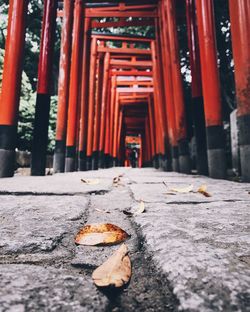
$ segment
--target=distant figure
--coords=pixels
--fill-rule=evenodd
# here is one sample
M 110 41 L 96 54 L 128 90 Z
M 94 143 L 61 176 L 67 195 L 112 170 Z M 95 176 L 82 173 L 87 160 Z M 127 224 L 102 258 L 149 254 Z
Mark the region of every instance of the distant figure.
M 137 157 L 136 149 L 132 149 L 129 155 L 129 157 L 132 168 L 135 168 L 136 167 L 136 163 Z

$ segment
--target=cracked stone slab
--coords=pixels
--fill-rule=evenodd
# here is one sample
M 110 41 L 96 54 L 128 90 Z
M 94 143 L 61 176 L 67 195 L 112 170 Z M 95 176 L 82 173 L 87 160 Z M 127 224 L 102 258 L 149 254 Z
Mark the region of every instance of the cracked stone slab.
M 90 279 L 83 275 L 77 274 L 72 274 L 63 269 L 45 268 L 41 266 L 16 264 L 10 265 L 1 265 L 0 276 L 0 311 L 3 312 L 45 311 L 84 312 L 100 311 L 100 306 L 104 308 L 108 303 L 107 298 L 98 292 Z
M 161 202 L 165 203 L 178 202 L 199 202 L 232 201 L 250 201 L 250 196 L 249 191 L 250 187 L 248 184 L 244 185 L 232 182 L 226 181 L 219 181 L 206 178 L 196 180 L 188 178 L 187 179 L 179 178 L 180 179 L 175 178 L 174 180 L 170 179 L 169 180 L 167 176 L 162 178 L 158 179 L 159 183 L 145 183 L 146 179 L 140 180 L 145 182 L 129 184 L 130 188 L 133 193 L 136 200 L 142 199 L 147 202 Z M 193 184 L 193 192 L 183 193 L 173 192 L 172 189 L 184 188 L 189 186 Z M 207 191 L 212 197 L 206 197 L 196 191 L 203 185 L 207 185 Z
M 126 240 L 126 245 L 127 243 L 130 252 L 134 252 L 138 246 L 137 235 L 135 231 L 131 226 L 130 220 L 123 214 L 122 210 L 126 210 L 132 206 L 133 202 L 127 189 L 122 186 L 114 187 L 110 193 L 102 195 L 91 195 L 90 200 L 88 220 L 87 224 L 100 223 L 112 223 L 118 226 L 127 232 L 130 236 L 130 238 Z M 107 247 L 95 246 L 84 246 L 80 245 L 76 247 L 75 256 L 72 260 L 71 265 L 78 267 L 95 268 L 103 263 L 113 252 L 120 247 L 116 245 Z M 110 213 L 105 213 L 108 211 Z
M 64 237 L 70 237 L 73 241 L 73 233 L 77 227 L 77 222 L 84 222 L 86 212 L 88 203 L 88 199 L 83 196 L 75 196 L 73 197 L 67 196 L 0 196 L 0 255 L 4 255 L 34 253 L 49 253 L 62 244 Z
M 43 177 L 37 176 L 18 176 L 14 178 L 10 178 L 0 179 L 0 195 L 5 193 L 10 194 L 12 193 L 15 194 L 25 195 L 25 193 L 30 194 L 47 194 L 58 195 L 56 194 L 73 195 L 86 194 L 94 192 L 108 192 L 112 186 L 112 177 L 99 173 L 99 175 L 91 175 L 81 172 L 72 172 L 74 173 L 60 174 L 56 174 L 52 176 L 47 176 Z M 82 182 L 81 183 L 81 179 L 85 179 L 88 178 L 99 178 L 99 184 L 93 185 L 89 185 Z
M 154 259 L 166 274 L 180 303 L 179 309 L 189 311 L 250 311 L 250 267 L 247 261 L 250 250 L 250 229 L 249 225 L 250 215 L 250 202 L 236 203 L 215 202 L 204 204 L 193 205 L 188 203 L 179 205 L 167 204 L 158 204 L 152 203 L 147 205 L 147 213 L 136 217 L 136 221 L 141 227 L 147 243 L 154 255 Z

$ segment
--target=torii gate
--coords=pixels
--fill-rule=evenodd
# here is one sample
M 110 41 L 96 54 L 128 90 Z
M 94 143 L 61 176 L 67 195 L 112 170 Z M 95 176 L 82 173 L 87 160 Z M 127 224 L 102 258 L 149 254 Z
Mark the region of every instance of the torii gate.
M 43 175 L 45 171 L 46 150 L 48 130 L 54 37 L 57 16 L 61 16 L 63 20 L 59 82 L 58 113 L 54 162 L 54 172 L 92 169 L 121 163 L 122 143 L 126 134 L 126 121 L 133 125 L 133 120 L 126 119 L 126 111 L 132 104 L 136 108 L 141 95 L 146 114 L 140 125 L 146 150 L 145 162 L 164 169 L 190 173 L 190 164 L 186 117 L 180 66 L 177 32 L 177 19 L 182 18 L 175 12 L 179 5 L 186 5 L 186 17 L 192 79 L 192 104 L 195 134 L 197 145 L 197 165 L 198 173 L 207 174 L 214 178 L 226 178 L 225 148 L 224 143 L 218 70 L 213 7 L 213 0 L 202 0 L 106 1 L 102 3 L 94 1 L 74 0 L 44 0 L 44 13 L 41 39 L 31 172 L 34 175 Z M 0 104 L 0 177 L 14 176 L 14 169 L 18 112 L 20 93 L 23 51 L 25 34 L 25 20 L 28 8 L 28 0 L 10 0 L 8 27 L 4 63 L 2 90 Z M 250 181 L 250 169 L 248 164 L 250 157 L 250 70 L 250 2 L 245 0 L 229 0 L 237 99 L 242 176 L 245 181 Z M 155 38 L 151 38 L 116 36 L 92 33 L 92 29 L 131 26 L 148 26 L 155 26 Z M 114 21 L 102 22 L 95 19 L 101 17 L 118 19 Z M 121 42 L 121 47 L 110 47 L 108 42 Z M 151 80 L 138 83 L 139 78 L 149 77 Z M 131 77 L 125 83 L 121 83 L 120 77 Z

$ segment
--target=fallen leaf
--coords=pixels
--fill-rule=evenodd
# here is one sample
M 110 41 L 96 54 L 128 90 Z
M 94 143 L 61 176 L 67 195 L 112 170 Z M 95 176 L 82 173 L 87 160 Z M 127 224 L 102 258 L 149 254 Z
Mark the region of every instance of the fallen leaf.
M 167 192 L 163 194 L 167 195 L 176 195 L 176 193 L 172 192 Z
M 96 185 L 100 183 L 100 180 L 98 179 L 81 179 L 81 183 L 82 182 L 88 185 Z
M 138 215 L 144 212 L 145 212 L 145 205 L 143 201 L 141 200 L 136 211 L 134 213 L 126 210 L 123 210 L 123 213 L 128 216 L 131 217 L 134 215 Z
M 95 208 L 96 211 L 101 213 L 105 213 L 109 214 L 111 212 L 107 210 L 103 210 L 96 208 Z
M 131 263 L 130 259 L 128 255 L 128 249 L 126 245 L 122 244 L 118 250 L 100 266 L 93 272 L 92 277 L 94 282 L 96 286 L 101 287 L 106 287 L 113 286 L 118 288 L 123 286 L 128 283 L 131 277 L 132 272 L 131 267 Z
M 138 207 L 137 212 L 136 210 L 135 214 L 140 214 L 144 212 L 145 212 L 145 205 L 143 201 L 141 200 Z
M 171 192 L 184 193 L 188 193 L 193 191 L 193 185 L 189 185 L 189 186 L 181 188 L 174 188 L 170 190 Z
M 207 186 L 206 185 L 202 185 L 197 191 L 197 192 L 202 194 L 206 197 L 211 197 L 212 195 L 207 192 Z
M 125 210 L 121 211 L 126 215 L 130 217 L 134 216 L 133 215 L 133 213 Z
M 107 223 L 105 224 L 99 224 L 87 225 L 81 229 L 78 233 L 75 238 L 75 243 L 77 244 L 90 246 L 101 245 L 108 245 L 117 244 L 125 240 L 129 237 L 128 233 L 127 233 L 119 227 L 115 225 Z
M 116 177 L 114 177 L 113 180 L 113 186 L 117 187 L 118 186 L 120 181 L 120 177 L 118 176 Z

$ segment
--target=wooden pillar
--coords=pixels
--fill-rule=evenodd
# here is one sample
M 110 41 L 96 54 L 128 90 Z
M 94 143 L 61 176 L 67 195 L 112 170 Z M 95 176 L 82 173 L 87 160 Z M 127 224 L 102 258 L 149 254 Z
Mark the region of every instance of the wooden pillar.
M 205 120 L 203 99 L 201 79 L 200 54 L 199 49 L 197 24 L 195 8 L 195 0 L 186 0 L 186 15 L 187 25 L 188 39 L 189 55 L 192 79 L 191 84 L 192 108 L 192 113 L 194 125 L 194 130 L 196 146 L 196 163 L 197 173 L 203 175 L 208 175 L 207 149 L 206 138 Z
M 2 91 L 0 101 L 0 177 L 10 177 L 14 175 L 15 154 L 17 127 L 18 113 L 21 85 L 22 65 L 23 53 L 25 41 L 25 25 L 27 12 L 28 0 L 10 0 L 9 7 L 8 26 L 5 51 L 2 86 Z
M 175 2 L 172 0 L 168 0 L 166 3 L 166 11 L 169 41 L 171 64 L 171 69 L 173 85 L 173 95 L 175 111 L 176 125 L 177 138 L 179 159 L 179 168 L 181 173 L 190 173 L 191 167 L 189 153 L 189 149 L 187 136 L 186 121 L 185 107 L 183 89 L 181 73 L 180 65 L 179 52 L 179 48 L 177 34 L 176 16 L 175 9 Z
M 165 97 L 166 114 L 168 130 L 169 139 L 171 154 L 171 164 L 172 170 L 177 172 L 179 171 L 178 148 L 177 141 L 176 126 L 175 113 L 173 91 L 172 74 L 170 54 L 169 37 L 167 32 L 166 9 L 166 2 L 162 2 L 162 4 L 159 10 L 161 25 L 160 32 L 161 30 L 162 43 L 163 55 L 162 57 L 165 88 L 166 98 Z
M 160 91 L 161 87 L 160 80 L 160 75 L 158 69 L 157 63 L 156 44 L 153 40 L 151 43 L 152 57 L 153 66 L 152 70 L 153 70 L 154 92 L 154 107 L 155 115 L 156 121 L 155 119 L 155 124 L 157 127 L 157 135 L 156 139 L 157 144 L 156 149 L 156 156 L 155 167 L 158 168 L 160 164 L 159 163 L 162 154 L 165 154 L 164 138 L 166 137 L 165 125 L 164 124 L 165 115 L 163 110 L 162 99 Z
M 88 104 L 89 84 L 90 62 L 90 53 L 91 33 L 90 22 L 91 22 L 90 18 L 85 18 L 84 29 L 83 58 L 82 56 L 83 61 L 82 68 L 82 79 L 81 88 L 80 105 L 81 106 L 80 113 L 80 122 L 79 137 L 79 141 L 78 152 L 79 150 L 78 159 L 78 170 L 83 171 L 87 170 L 86 163 L 87 140 L 88 122 Z
M 104 145 L 104 158 L 105 168 L 108 168 L 110 165 L 110 157 L 111 159 L 110 150 L 110 117 L 111 107 L 110 109 L 111 101 L 111 87 L 112 83 L 110 77 L 108 83 L 107 96 L 107 100 L 105 118 L 106 123 L 105 130 L 105 135 L 104 140 L 105 138 Z
M 37 91 L 36 106 L 32 150 L 31 171 L 31 175 L 45 175 L 48 134 L 49 116 L 51 91 L 53 83 L 53 56 L 55 35 L 57 8 L 57 0 L 44 0 L 44 13 L 43 18 L 40 51 L 38 71 L 38 78 Z
M 202 84 L 204 100 L 205 116 L 206 123 L 207 145 L 208 160 L 209 176 L 213 178 L 226 178 L 226 161 L 224 147 L 224 139 L 222 119 L 222 109 L 220 93 L 220 84 L 217 63 L 217 54 L 214 19 L 213 2 L 212 0 L 196 0 L 196 4 L 198 24 L 198 30 L 200 51 L 202 78 Z
M 155 127 L 154 118 L 153 105 L 151 95 L 149 95 L 148 100 L 148 104 L 149 122 L 150 133 L 151 145 L 151 157 L 150 161 L 152 162 L 154 158 L 155 154 Z
M 114 75 L 111 79 L 111 90 L 110 109 L 110 132 L 109 136 L 110 146 L 109 154 L 111 158 L 110 160 L 111 162 L 111 166 L 115 165 L 114 164 L 113 151 L 114 133 L 114 122 L 116 99 L 117 94 L 116 91 L 116 78 Z
M 90 170 L 92 167 L 92 157 L 93 146 L 94 124 L 94 117 L 95 95 L 95 79 L 96 71 L 97 49 L 97 41 L 95 37 L 93 37 L 91 43 L 91 50 L 90 65 L 89 86 L 88 117 L 88 122 L 87 143 L 87 170 Z
M 66 142 L 67 124 L 68 102 L 69 93 L 70 71 L 72 29 L 73 21 L 74 2 L 70 0 L 64 0 L 63 9 L 63 22 L 61 34 L 61 46 L 60 59 L 59 72 L 58 95 L 58 110 L 57 115 L 56 138 L 56 142 L 54 155 L 53 168 L 54 173 L 60 172 L 64 172 L 65 166 L 65 152 Z
M 103 168 L 104 166 L 104 150 L 105 130 L 106 125 L 107 127 L 106 119 L 106 115 L 107 103 L 108 99 L 107 96 L 108 92 L 109 74 L 110 57 L 110 53 L 106 53 L 104 59 L 104 71 L 103 84 L 101 102 L 101 107 L 100 126 L 100 130 L 99 151 L 99 168 Z
M 245 182 L 250 182 L 250 168 L 249 164 L 250 158 L 250 89 L 250 2 L 247 0 L 229 0 L 230 10 L 230 15 L 232 39 L 233 55 L 235 67 L 236 96 L 237 102 L 237 117 L 239 133 L 240 156 L 242 177 Z
M 116 90 L 115 104 L 114 111 L 114 118 L 113 143 L 113 148 L 112 153 L 114 161 L 114 166 L 117 166 L 118 164 L 118 138 L 119 120 L 119 108 L 120 104 L 119 99 L 119 94 Z
M 79 118 L 78 113 L 79 113 L 80 93 L 81 72 L 82 56 L 83 22 L 83 5 L 82 0 L 75 0 L 74 9 L 73 35 L 72 40 L 71 66 L 70 71 L 69 97 L 68 112 L 67 130 L 66 147 L 65 172 L 71 172 L 76 170 L 76 156 L 77 138 L 78 122 Z
M 98 167 L 99 148 L 100 130 L 101 108 L 102 96 L 103 83 L 104 69 L 104 58 L 103 54 L 99 54 L 98 60 L 97 73 L 96 89 L 95 106 L 94 130 L 93 146 L 92 161 L 92 169 L 97 171 Z
M 179 165 L 178 148 L 177 137 L 176 126 L 175 109 L 174 102 L 172 74 L 171 59 L 170 50 L 169 35 L 167 31 L 168 27 L 167 22 L 166 6 L 166 2 L 162 2 L 162 8 L 159 13 L 161 14 L 162 20 L 162 34 L 163 40 L 164 62 L 165 60 L 164 67 L 165 80 L 166 100 L 166 109 L 168 124 L 168 131 L 170 143 L 172 167 L 172 171 L 179 172 Z
M 160 98 L 161 112 L 163 115 L 163 129 L 164 133 L 163 138 L 163 153 L 160 158 L 160 167 L 165 171 L 169 171 L 171 168 L 171 153 L 169 144 L 168 123 L 166 111 L 166 104 L 165 106 L 166 98 L 166 94 L 164 86 L 163 57 L 163 43 L 162 38 L 160 35 L 160 21 L 158 18 L 156 25 L 156 44 L 155 46 L 156 52 L 157 74 L 159 78 L 159 94 Z

